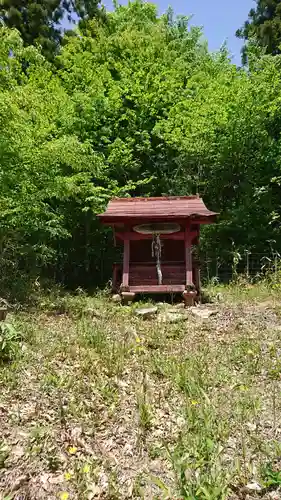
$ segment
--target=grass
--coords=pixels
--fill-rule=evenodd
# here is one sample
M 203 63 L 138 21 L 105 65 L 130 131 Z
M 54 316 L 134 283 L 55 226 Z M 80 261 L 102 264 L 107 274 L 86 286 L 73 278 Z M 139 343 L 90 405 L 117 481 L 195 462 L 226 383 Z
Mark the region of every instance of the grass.
M 211 306 L 218 312 L 205 321 L 186 311 L 186 320 L 178 323 L 160 322 L 155 318 L 145 321 L 134 315 L 135 306 L 125 307 L 112 303 L 108 297 L 100 295 L 89 297 L 85 295 L 44 297 L 36 309 L 11 313 L 1 327 L 2 342 L 5 334 L 5 355 L 0 362 L 0 499 L 123 499 L 127 498 L 160 499 L 203 499 L 280 498 L 281 470 L 280 418 L 281 414 L 280 384 L 281 362 L 281 295 L 278 286 L 271 290 L 264 285 L 247 286 L 211 287 L 208 293 L 219 301 Z M 159 309 L 171 308 L 168 304 Z

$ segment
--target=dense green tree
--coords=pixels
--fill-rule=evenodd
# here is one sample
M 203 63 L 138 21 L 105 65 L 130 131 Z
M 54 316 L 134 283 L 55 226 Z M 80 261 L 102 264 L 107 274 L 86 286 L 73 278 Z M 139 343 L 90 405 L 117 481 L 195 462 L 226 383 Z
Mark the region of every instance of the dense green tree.
M 244 23 L 243 27 L 236 31 L 236 35 L 246 41 L 253 40 L 265 50 L 267 54 L 277 55 L 281 53 L 281 0 L 256 0 L 257 5 L 255 9 L 251 9 L 249 13 L 248 20 Z M 247 59 L 247 45 L 245 45 L 242 52 L 243 62 L 245 63 Z
M 271 214 L 278 205 L 271 192 L 271 179 L 279 170 L 279 163 L 273 161 L 278 142 L 276 131 L 273 138 L 267 109 L 268 103 L 276 102 L 279 91 L 278 84 L 269 86 L 270 70 L 264 71 L 268 79 L 261 78 L 253 63 L 252 76 L 231 64 L 225 50 L 212 56 L 202 41 L 200 29 L 190 29 L 185 18 L 173 20 L 165 15 L 159 19 L 154 6 L 137 2 L 128 7 L 121 7 L 114 13 L 108 15 L 108 23 L 104 25 L 90 24 L 84 37 L 70 41 L 60 58 L 63 66 L 61 76 L 65 89 L 77 104 L 76 133 L 89 140 L 95 150 L 104 155 L 111 177 L 123 182 L 128 178 L 135 180 L 154 176 L 154 180 L 144 189 L 140 188 L 139 193 L 168 194 L 191 194 L 199 191 L 210 207 L 223 213 L 222 221 L 208 231 L 215 231 L 217 240 L 221 242 L 221 248 L 230 251 L 233 239 L 243 248 L 266 249 L 268 237 L 280 239 L 277 224 L 269 226 Z M 263 64 L 278 75 L 277 61 L 272 67 L 270 59 Z M 204 240 L 208 246 L 212 246 L 211 236 Z
M 113 253 L 107 231 L 102 229 L 96 217 L 111 196 L 126 195 L 201 194 L 210 208 L 220 212 L 220 222 L 202 231 L 203 248 L 215 249 L 222 256 L 231 252 L 234 244 L 236 249 L 267 252 L 270 239 L 277 249 L 281 248 L 280 205 L 281 165 L 280 161 L 281 137 L 280 103 L 281 95 L 281 56 L 265 56 L 251 60 L 251 72 L 237 69 L 230 61 L 226 51 L 210 54 L 198 28 L 189 28 L 186 18 L 173 19 L 171 14 L 159 17 L 154 5 L 138 1 L 107 14 L 107 23 L 101 23 L 95 18 L 86 23 L 78 37 L 69 37 L 58 58 L 59 66 L 56 72 L 35 47 L 25 47 L 17 31 L 4 28 L 0 30 L 0 194 L 0 262 L 2 291 L 18 285 L 19 278 L 34 277 L 44 273 L 71 285 L 96 284 L 110 276 L 110 265 Z
M 99 0 L 41 0 L 37 1 L 33 0 L 3 0 L 0 5 L 0 18 L 7 27 L 19 29 L 25 46 L 32 45 L 41 45 L 43 54 L 47 59 L 52 60 L 56 54 L 61 43 L 63 34 L 61 24 L 63 20 L 67 18 L 71 20 L 75 14 L 81 22 L 93 17 L 99 12 L 98 6 Z

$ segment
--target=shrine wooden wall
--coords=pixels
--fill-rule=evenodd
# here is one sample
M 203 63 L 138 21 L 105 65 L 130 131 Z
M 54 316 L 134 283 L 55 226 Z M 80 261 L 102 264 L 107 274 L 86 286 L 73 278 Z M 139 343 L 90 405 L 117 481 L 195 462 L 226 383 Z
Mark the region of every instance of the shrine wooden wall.
M 161 263 L 176 262 L 180 262 L 184 263 L 185 259 L 184 250 L 184 242 L 175 240 L 162 240 Z M 137 262 L 141 262 L 148 263 L 148 262 L 155 263 L 155 260 L 152 256 L 152 240 L 140 240 L 136 241 L 130 241 L 130 261 L 132 264 Z

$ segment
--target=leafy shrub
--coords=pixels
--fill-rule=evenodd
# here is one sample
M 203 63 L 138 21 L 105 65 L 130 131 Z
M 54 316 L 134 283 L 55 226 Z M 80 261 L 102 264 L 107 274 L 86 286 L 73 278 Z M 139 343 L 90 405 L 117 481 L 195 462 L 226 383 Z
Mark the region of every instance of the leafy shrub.
M 280 467 L 278 468 L 277 466 L 277 468 L 271 464 L 267 464 L 264 468 L 263 471 L 263 475 L 264 483 L 267 488 L 276 489 L 280 487 L 281 485 L 281 472 Z
M 4 362 L 11 361 L 15 357 L 19 350 L 22 337 L 21 335 L 12 324 L 7 322 L 2 322 L 4 323 L 0 323 L 0 362 Z

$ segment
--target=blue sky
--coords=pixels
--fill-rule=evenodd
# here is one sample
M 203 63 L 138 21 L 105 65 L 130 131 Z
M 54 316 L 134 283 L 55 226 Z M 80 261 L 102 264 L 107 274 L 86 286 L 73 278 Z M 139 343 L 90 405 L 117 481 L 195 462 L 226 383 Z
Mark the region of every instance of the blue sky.
M 247 18 L 248 13 L 251 8 L 255 6 L 254 0 L 171 0 L 159 0 L 155 2 L 159 7 L 159 13 L 164 13 L 170 4 L 176 14 L 193 15 L 192 24 L 196 25 L 203 26 L 205 37 L 208 41 L 210 50 L 214 50 L 219 49 L 223 42 L 227 41 L 228 46 L 233 57 L 233 62 L 240 64 L 240 53 L 242 42 L 235 37 L 235 32 L 243 23 Z M 103 0 L 108 9 L 112 9 L 112 4 L 110 0 Z M 125 0 L 119 3 L 126 3 Z
M 249 10 L 256 5 L 253 0 L 191 0 L 173 0 L 173 8 L 176 13 L 193 14 L 192 24 L 203 26 L 205 36 L 209 43 L 209 47 L 212 51 L 218 49 L 224 41 L 227 41 L 230 51 L 233 55 L 236 63 L 240 63 L 240 53 L 242 42 L 235 37 L 235 32 L 243 23 L 247 18 Z M 169 2 L 165 0 L 160 0 L 158 3 L 160 11 L 165 11 Z

